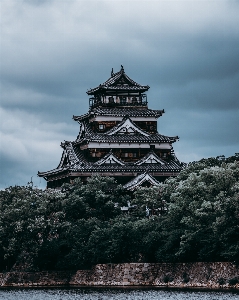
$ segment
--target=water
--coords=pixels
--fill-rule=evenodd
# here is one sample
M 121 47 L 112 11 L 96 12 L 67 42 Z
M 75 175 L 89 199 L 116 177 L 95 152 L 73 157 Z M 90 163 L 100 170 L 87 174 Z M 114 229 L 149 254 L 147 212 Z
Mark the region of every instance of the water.
M 239 300 L 239 293 L 227 292 L 203 291 L 161 290 L 132 289 L 87 289 L 81 288 L 79 289 L 8 289 L 0 290 L 0 300 L 77 300 L 112 300 L 149 300 Z

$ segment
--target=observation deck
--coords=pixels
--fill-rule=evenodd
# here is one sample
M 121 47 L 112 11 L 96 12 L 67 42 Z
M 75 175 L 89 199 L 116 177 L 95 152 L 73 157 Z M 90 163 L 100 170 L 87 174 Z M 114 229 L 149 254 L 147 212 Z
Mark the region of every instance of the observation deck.
M 132 97 L 124 96 L 114 97 L 116 96 L 102 97 L 91 97 L 89 100 L 89 107 L 90 109 L 98 107 L 111 107 L 109 108 L 116 107 L 127 107 L 131 106 L 134 107 L 138 107 L 142 106 L 143 107 L 147 107 L 148 103 L 146 94 L 141 94 L 140 96 L 136 96 Z

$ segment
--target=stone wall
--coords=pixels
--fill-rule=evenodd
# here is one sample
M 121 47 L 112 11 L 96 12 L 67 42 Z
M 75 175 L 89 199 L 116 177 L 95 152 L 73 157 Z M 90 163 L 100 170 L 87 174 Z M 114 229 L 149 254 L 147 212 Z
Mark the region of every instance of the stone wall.
M 0 276 L 0 286 L 5 287 L 15 286 L 16 287 L 27 287 L 48 286 L 65 286 L 69 285 L 69 281 L 71 280 L 72 276 L 74 276 L 75 272 L 67 271 L 69 272 L 11 272 L 1 273 Z
M 164 263 L 151 264 L 147 263 L 130 263 L 128 264 L 108 264 L 96 265 L 91 271 L 85 271 L 79 270 L 72 278 L 70 282 L 71 285 L 102 286 L 158 286 L 165 287 L 163 286 L 180 287 L 198 287 L 217 288 L 221 286 L 225 287 L 229 287 L 228 280 L 238 277 L 239 281 L 239 268 L 230 263 L 180 263 L 176 264 Z M 234 286 L 239 289 L 239 283 Z
M 27 272 L 16 272 L 0 273 L 0 286 L 4 287 L 11 286 L 25 287 L 46 286 L 98 286 L 140 286 L 169 287 L 219 288 L 239 288 L 239 268 L 231 263 L 221 263 L 178 263 L 177 264 L 163 263 L 152 264 L 148 263 L 108 264 L 101 264 L 97 265 L 90 270 L 79 270 L 76 272 L 37 272 L 33 273 Z

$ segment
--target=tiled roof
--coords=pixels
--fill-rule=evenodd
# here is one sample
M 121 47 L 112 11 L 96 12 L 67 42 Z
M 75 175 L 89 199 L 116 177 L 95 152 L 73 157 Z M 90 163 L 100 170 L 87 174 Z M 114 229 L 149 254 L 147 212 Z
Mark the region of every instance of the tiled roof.
M 122 160 L 115 156 L 112 152 L 112 150 L 110 150 L 110 152 L 101 159 L 96 162 L 95 165 L 101 166 L 102 165 L 110 165 L 114 164 L 114 168 L 116 165 L 120 165 L 121 166 L 126 164 L 122 161 Z
M 157 118 L 161 116 L 164 112 L 164 110 L 155 110 L 144 108 L 116 108 L 106 108 L 96 107 L 98 108 L 94 108 L 91 110 L 86 114 L 79 116 L 73 116 L 74 121 L 79 121 L 87 119 L 91 117 L 98 116 L 103 116 L 122 117 L 126 116 L 133 117 L 145 117 L 145 118 L 149 117 L 153 117 Z
M 111 116 L 121 116 L 123 117 L 127 115 L 127 116 L 132 117 L 154 117 L 158 118 L 160 116 L 164 113 L 164 110 L 154 110 L 146 108 L 103 108 L 97 107 L 99 108 L 95 108 L 91 111 L 96 115 Z
M 150 151 L 148 154 L 141 159 L 136 162 L 135 165 L 151 164 L 151 163 L 164 165 L 165 163 L 166 165 L 166 162 L 157 156 L 155 152 L 154 151 Z
M 66 168 L 57 168 L 44 172 L 40 172 L 39 170 L 37 175 L 40 177 L 45 177 L 43 178 L 50 176 L 59 174 L 69 170 L 69 167 L 64 167 Z
M 158 142 L 172 143 L 179 139 L 178 136 L 172 137 L 165 136 L 158 133 L 154 134 L 151 134 L 147 136 L 136 132 L 135 134 L 118 134 L 110 135 L 106 132 L 107 133 L 95 133 L 85 121 L 84 123 L 85 128 L 85 132 L 84 136 L 77 140 L 76 142 L 81 143 L 85 141 L 87 142 L 91 142 L 112 143 L 160 143 Z M 131 121 L 133 124 L 135 123 Z
M 150 86 L 143 86 L 139 84 L 133 80 L 127 75 L 125 74 L 123 66 L 121 66 L 121 70 L 115 74 L 112 69 L 110 78 L 95 88 L 88 90 L 87 93 L 88 95 L 92 95 L 96 92 L 100 90 L 130 90 L 143 92 L 148 90 Z
M 184 166 L 175 158 L 169 162 L 165 162 L 152 151 L 149 152 L 146 156 L 134 163 L 132 162 L 128 163 L 124 162 L 118 158 L 111 152 L 109 153 L 103 158 L 94 163 L 87 160 L 84 156 L 83 151 L 80 150 L 79 144 L 92 142 L 107 143 L 168 143 L 170 144 L 176 141 L 177 137 L 169 137 L 158 134 L 160 133 L 153 134 L 149 134 L 145 132 L 134 123 L 129 117 L 125 117 L 121 122 L 106 133 L 96 133 L 92 131 L 87 120 L 81 122 L 82 126 L 82 131 L 78 139 L 74 142 L 69 142 L 67 141 L 61 144 L 62 148 L 64 149 L 62 155 L 61 160 L 57 168 L 46 172 L 38 172 L 39 177 L 46 177 L 53 176 L 60 173 L 71 172 L 92 172 L 90 173 L 99 172 L 122 172 L 120 173 L 128 172 L 141 173 L 148 169 L 151 172 L 180 172 Z M 126 128 L 128 133 L 124 132 Z
M 123 134 L 125 135 L 126 133 L 136 135 L 134 134 L 138 134 L 149 137 L 150 134 L 144 131 L 135 124 L 133 123 L 129 117 L 124 117 L 122 121 L 111 129 L 112 130 L 107 131 L 107 133 L 105 134 L 112 136 L 112 135 Z
M 88 172 L 95 173 L 108 172 L 121 173 L 121 174 L 126 172 L 143 173 L 147 171 L 150 173 L 161 172 L 167 173 L 168 172 L 180 172 L 184 166 L 176 159 L 169 162 L 165 162 L 164 164 L 158 163 L 149 163 L 137 165 L 137 163 L 132 163 L 124 162 L 111 153 L 105 154 L 107 155 L 97 162 L 88 162 L 84 157 L 83 153 L 77 146 L 77 145 L 70 142 L 67 142 L 62 156 L 66 155 L 69 162 L 68 164 L 60 163 L 57 168 L 46 172 L 38 172 L 38 176 L 42 177 L 46 177 L 68 171 L 69 172 Z M 111 155 L 111 158 L 115 157 L 115 161 L 118 160 L 117 167 L 114 163 L 110 163 L 106 161 Z M 144 159 L 146 160 L 148 156 L 148 153 Z
M 138 187 L 142 185 L 144 182 L 148 182 L 152 185 L 156 186 L 159 185 L 159 182 L 151 175 L 146 172 L 144 173 L 139 175 L 134 178 L 122 187 L 126 188 L 125 189 L 133 191 L 134 190 Z
M 61 143 L 61 147 L 64 149 L 62 155 L 61 160 L 58 166 L 58 168 L 60 168 L 64 166 L 70 166 L 75 165 L 79 163 L 80 163 L 80 161 L 73 148 L 72 147 L 72 143 L 66 141 L 65 143 Z

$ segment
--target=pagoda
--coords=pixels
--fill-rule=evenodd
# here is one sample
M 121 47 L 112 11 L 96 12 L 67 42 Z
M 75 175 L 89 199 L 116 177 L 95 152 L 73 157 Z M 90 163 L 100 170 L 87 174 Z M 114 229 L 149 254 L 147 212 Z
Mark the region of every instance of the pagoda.
M 88 90 L 89 100 L 89 110 L 86 114 L 79 116 L 72 116 L 80 125 L 79 133 L 75 141 L 66 141 L 60 144 L 63 149 L 61 160 L 58 167 L 52 170 L 44 172 L 38 172 L 38 176 L 43 177 L 47 182 L 47 188 L 58 188 L 65 182 L 69 183 L 76 178 L 80 178 L 85 183 L 89 177 L 93 175 L 109 176 L 113 177 L 128 190 L 133 190 L 140 186 L 145 186 L 156 185 L 163 181 L 170 176 L 177 176 L 184 166 L 176 157 L 173 150 L 172 144 L 178 140 L 178 136 L 171 137 L 160 134 L 157 130 L 157 119 L 162 116 L 165 110 L 153 110 L 148 108 L 147 95 L 144 93 L 148 91 L 149 86 L 141 85 L 131 79 L 125 72 L 122 65 L 120 71 L 115 74 L 112 69 L 110 78 L 106 81 L 95 88 Z

